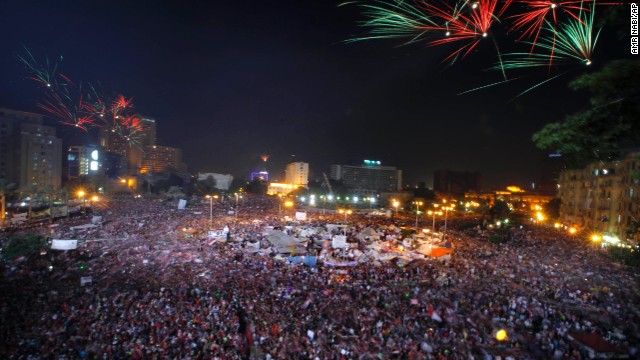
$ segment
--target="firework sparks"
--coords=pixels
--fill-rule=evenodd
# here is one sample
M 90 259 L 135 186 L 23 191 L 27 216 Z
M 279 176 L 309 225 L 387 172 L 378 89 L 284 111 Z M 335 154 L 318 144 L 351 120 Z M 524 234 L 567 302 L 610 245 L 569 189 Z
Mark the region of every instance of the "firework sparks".
M 537 43 L 529 43 L 537 49 L 541 52 L 525 53 L 515 53 L 504 55 L 507 58 L 501 66 L 508 68 L 526 68 L 548 66 L 555 64 L 573 64 L 577 63 L 587 65 L 591 65 L 594 52 L 600 30 L 595 33 L 593 28 L 595 11 L 593 7 L 589 11 L 580 13 L 578 19 L 570 19 L 568 22 L 560 24 L 557 28 L 551 23 L 547 21 L 544 30 L 549 34 L 541 37 Z
M 436 26 L 429 17 L 419 6 L 419 1 L 394 0 L 390 2 L 386 1 L 376 1 L 372 3 L 363 3 L 357 4 L 363 9 L 362 13 L 368 20 L 360 23 L 362 27 L 369 28 L 369 36 L 361 37 L 349 40 L 350 42 L 363 40 L 380 39 L 407 38 L 406 44 L 416 42 L 422 39 L 425 35 L 428 27 Z

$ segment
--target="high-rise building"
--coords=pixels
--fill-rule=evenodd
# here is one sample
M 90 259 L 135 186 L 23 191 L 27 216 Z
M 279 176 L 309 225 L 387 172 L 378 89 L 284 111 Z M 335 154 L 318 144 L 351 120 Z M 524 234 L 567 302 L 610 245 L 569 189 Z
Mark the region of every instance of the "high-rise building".
M 364 160 L 364 163 L 360 165 L 332 165 L 330 174 L 332 180 L 342 181 L 343 184 L 351 189 L 357 194 L 366 195 L 379 192 L 391 192 L 400 190 L 402 186 L 402 170 L 398 170 L 396 167 L 386 166 L 382 166 L 380 161 L 372 160 Z
M 111 165 L 120 169 L 127 174 L 133 175 L 139 173 L 143 165 L 145 149 L 156 145 L 156 119 L 140 116 L 141 124 L 141 129 L 134 143 L 129 139 L 125 139 L 106 128 L 101 133 L 101 138 L 100 145 L 105 148 L 107 152 L 119 155 L 120 163 Z
M 186 171 L 186 167 L 182 161 L 182 149 L 156 145 L 148 146 L 145 150 L 142 165 L 140 171 L 142 173 L 156 173 L 165 172 L 170 170 L 182 172 Z
M 560 217 L 562 222 L 569 225 L 575 225 L 621 239 L 633 238 L 638 239 L 639 234 L 633 231 L 635 225 L 640 219 L 640 153 L 631 153 L 622 160 L 594 163 L 582 169 L 564 171 L 560 174 L 558 196 L 561 200 Z
M 103 159 L 104 152 L 96 146 L 70 146 L 67 153 L 68 171 L 68 178 L 71 179 L 83 177 L 102 175 Z
M 480 189 L 480 174 L 476 172 L 462 172 L 447 170 L 436 170 L 434 173 L 434 192 L 455 195 L 463 195 L 467 192 L 478 192 Z
M 308 185 L 309 167 L 309 163 L 299 162 L 295 162 L 287 165 L 285 172 L 285 179 L 287 184 L 299 185 L 305 187 Z
M 56 137 L 55 128 L 43 124 L 43 119 L 41 115 L 8 109 L 0 109 L 0 169 L 0 176 L 10 183 L 14 183 L 23 188 L 34 186 L 40 189 L 51 189 L 55 190 L 60 188 L 62 176 L 62 140 Z

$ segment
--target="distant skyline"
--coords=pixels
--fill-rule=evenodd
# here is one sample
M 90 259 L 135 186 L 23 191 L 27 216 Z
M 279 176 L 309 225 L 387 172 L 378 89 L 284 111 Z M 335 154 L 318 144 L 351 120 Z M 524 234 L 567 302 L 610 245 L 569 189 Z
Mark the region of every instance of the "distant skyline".
M 27 46 L 39 59 L 64 57 L 59 69 L 74 80 L 92 82 L 113 93 L 120 93 L 133 98 L 137 112 L 157 119 L 158 144 L 181 148 L 190 171 L 227 173 L 248 177 L 265 153 L 269 155 L 268 168 L 275 178 L 284 178 L 285 164 L 296 160 L 310 163 L 310 181 L 318 178 L 334 164 L 347 164 L 373 158 L 403 171 L 404 183 L 426 182 L 429 187 L 437 168 L 481 173 L 483 189 L 515 184 L 525 188 L 540 180 L 540 160 L 543 155 L 530 140 L 532 134 L 546 124 L 589 106 L 587 94 L 575 93 L 566 84 L 581 72 L 575 71 L 514 100 L 514 96 L 536 81 L 523 76 L 506 85 L 458 96 L 460 92 L 501 80 L 499 73 L 483 71 L 493 64 L 495 53 L 491 47 L 481 47 L 452 66 L 441 62 L 448 50 L 421 45 L 399 46 L 399 41 L 344 42 L 363 33 L 357 22 L 363 20 L 357 8 L 334 1 L 224 2 L 195 1 L 146 3 L 118 1 L 66 2 L 11 0 L 0 3 L 0 107 L 36 112 L 40 93 L 16 58 Z M 609 59 L 626 56 L 628 43 L 617 38 L 615 32 L 604 27 L 592 68 L 597 69 Z M 81 137 L 69 128 L 57 132 L 64 136 Z

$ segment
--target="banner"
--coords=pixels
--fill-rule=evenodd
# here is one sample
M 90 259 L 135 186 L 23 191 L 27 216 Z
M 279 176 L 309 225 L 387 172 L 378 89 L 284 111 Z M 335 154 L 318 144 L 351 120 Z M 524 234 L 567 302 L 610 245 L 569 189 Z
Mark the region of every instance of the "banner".
M 93 224 L 101 224 L 103 220 L 103 217 L 101 216 L 93 216 L 91 222 Z
M 334 235 L 332 239 L 332 247 L 335 248 L 347 248 L 348 246 L 347 242 L 346 241 L 346 236 L 342 235 Z
M 66 206 L 58 206 L 56 207 L 52 207 L 51 209 L 52 217 L 55 218 L 66 217 L 68 214 L 68 207 Z
M 288 257 L 288 260 L 292 263 L 298 263 L 303 264 L 307 266 L 317 266 L 317 257 L 315 256 L 291 256 L 293 257 Z
M 80 282 L 81 286 L 84 286 L 88 284 L 92 284 L 92 276 L 85 276 L 80 278 Z
M 31 218 L 50 217 L 50 209 L 44 209 L 46 210 L 38 211 L 32 211 L 31 216 Z
M 51 249 L 54 250 L 72 250 L 77 248 L 77 240 L 59 240 L 53 239 L 52 242 Z
M 186 200 L 184 199 L 180 199 L 178 203 L 178 209 L 181 209 L 179 210 L 185 209 L 186 205 Z
M 303 221 L 305 221 L 307 217 L 307 213 L 305 212 L 296 212 L 295 215 L 296 220 Z

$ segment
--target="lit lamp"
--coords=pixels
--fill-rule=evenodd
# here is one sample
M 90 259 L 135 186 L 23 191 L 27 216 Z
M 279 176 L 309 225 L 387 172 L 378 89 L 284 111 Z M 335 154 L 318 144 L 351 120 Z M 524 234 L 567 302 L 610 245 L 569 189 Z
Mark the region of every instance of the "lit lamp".
M 400 205 L 399 201 L 394 199 L 392 203 L 393 207 L 395 208 L 396 216 L 398 215 L 398 206 Z
M 78 196 L 81 200 L 82 198 L 83 209 L 83 213 L 86 213 L 86 204 L 84 196 L 86 195 L 85 191 L 81 190 L 80 189 L 77 193 Z
M 418 223 L 419 207 L 424 204 L 423 203 L 422 201 L 417 201 L 413 203 L 416 205 L 416 215 L 415 226 L 416 228 L 418 227 Z

